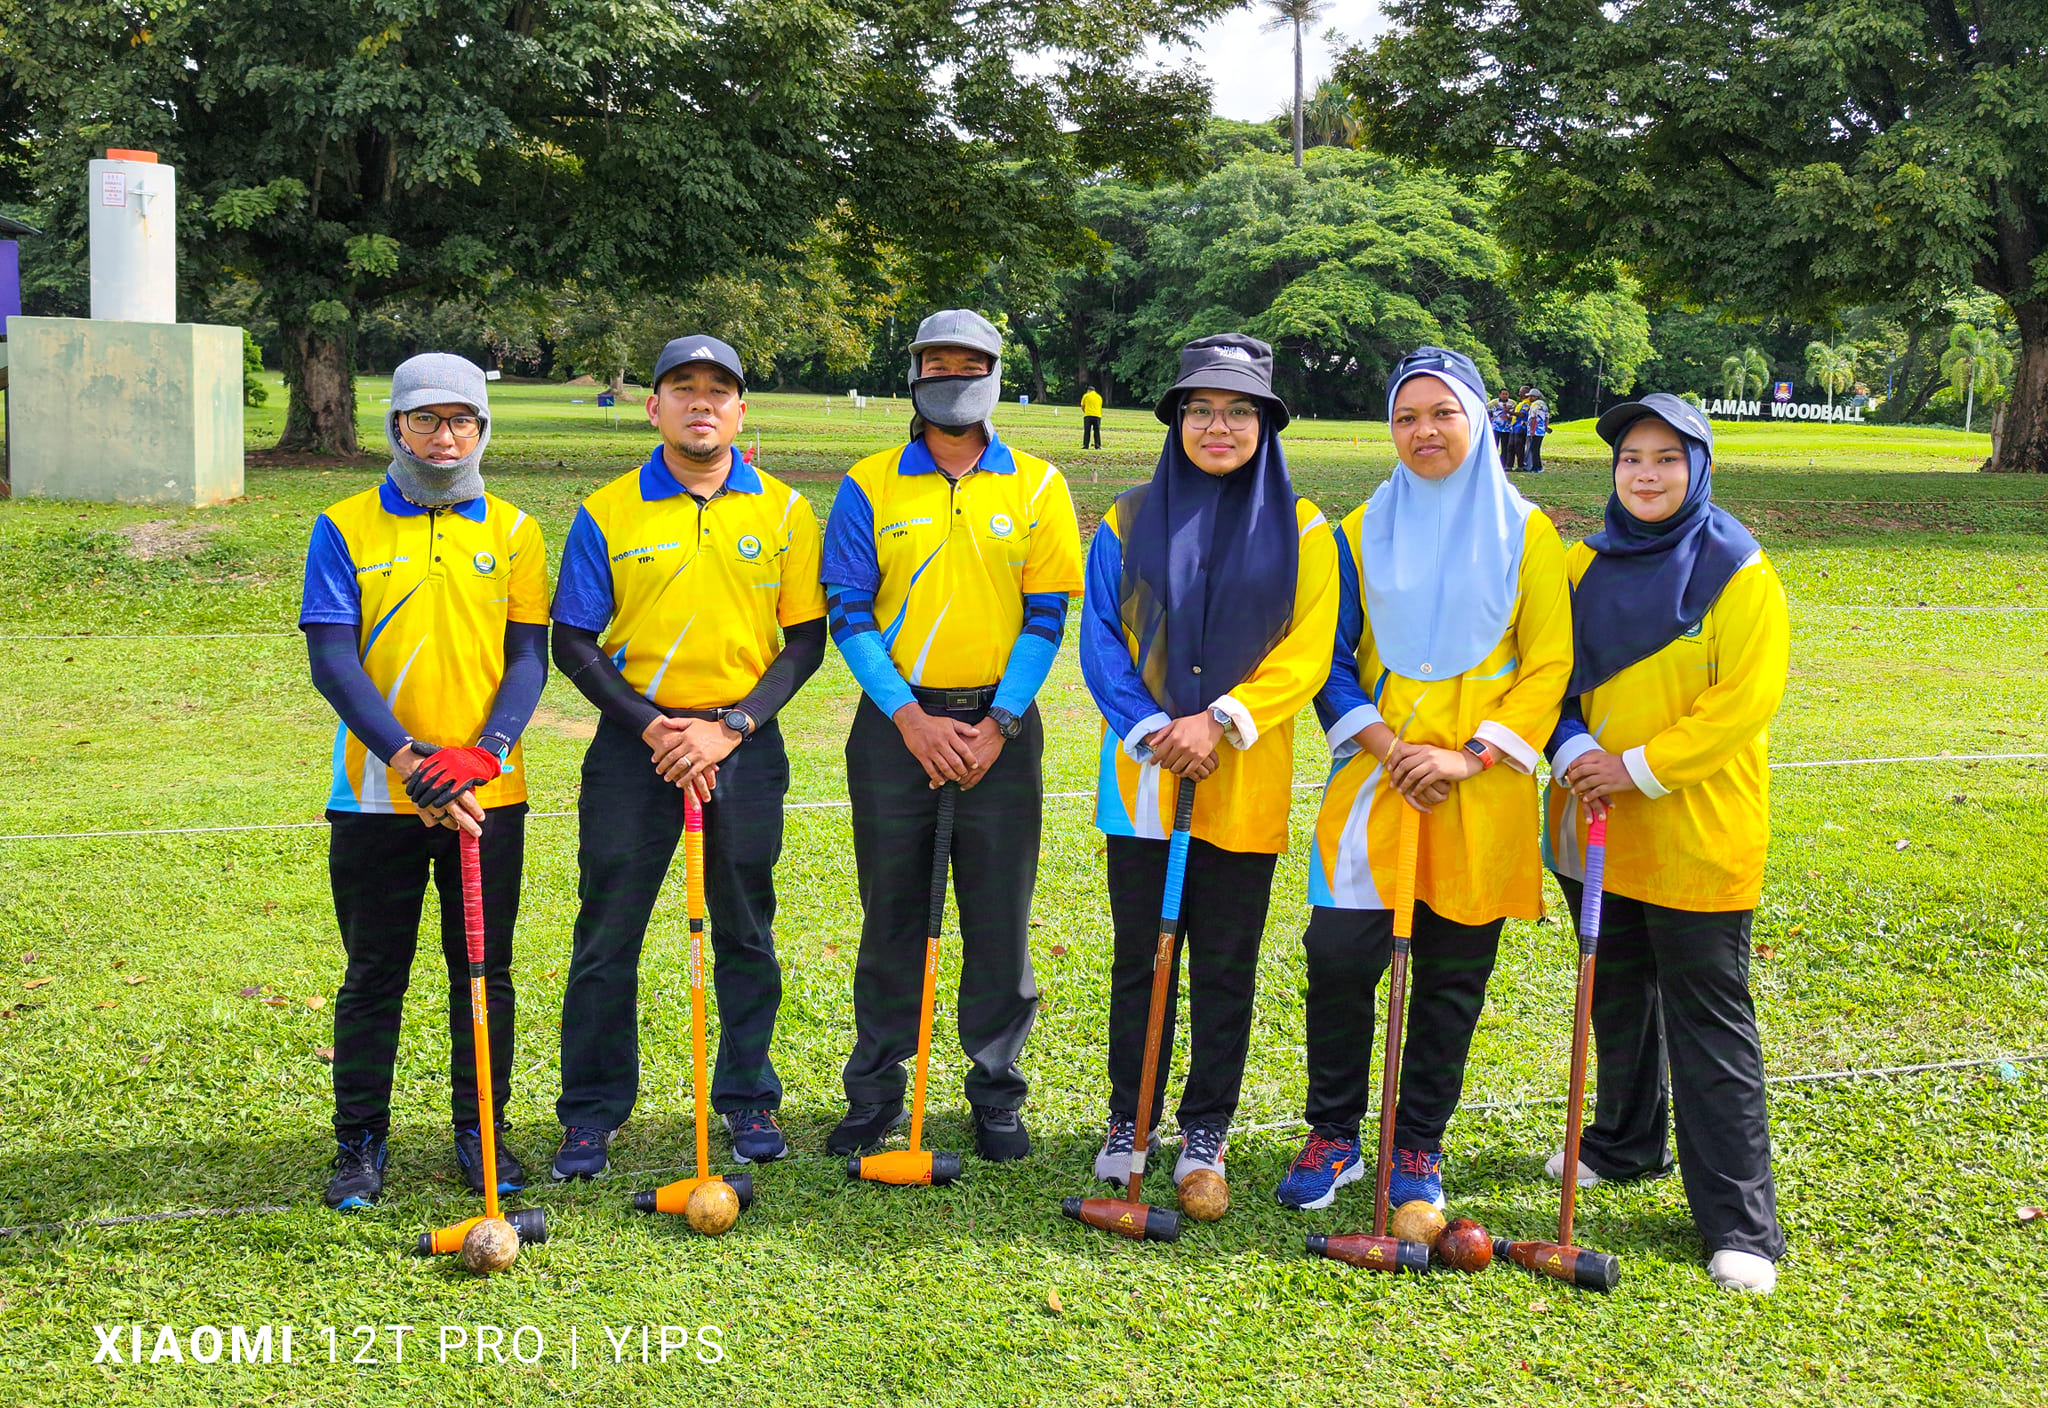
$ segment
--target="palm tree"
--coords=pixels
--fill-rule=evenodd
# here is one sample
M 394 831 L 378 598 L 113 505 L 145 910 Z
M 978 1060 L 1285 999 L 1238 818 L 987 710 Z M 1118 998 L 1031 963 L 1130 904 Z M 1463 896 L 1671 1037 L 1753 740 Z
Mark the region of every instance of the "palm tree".
M 1957 392 L 1966 396 L 1966 432 L 1971 429 L 1976 393 L 1981 387 L 1988 395 L 1999 389 L 2003 378 L 2011 372 L 2012 356 L 1992 331 L 1980 331 L 1969 323 L 1959 323 L 1952 329 L 1949 348 L 1942 356 L 1940 366 Z
M 1349 92 L 1339 83 L 1325 79 L 1303 108 L 1303 147 L 1319 145 L 1357 148 L 1363 126 L 1352 106 Z
M 1760 350 L 1751 345 L 1723 360 L 1721 367 L 1722 386 L 1726 399 L 1743 400 L 1752 395 L 1760 397 L 1770 381 L 1770 364 Z
M 1292 28 L 1294 47 L 1293 147 L 1295 166 L 1300 169 L 1303 162 L 1303 112 L 1304 108 L 1303 31 L 1317 24 L 1326 14 L 1328 0 L 1266 0 L 1267 8 L 1272 12 L 1263 27 L 1267 32 Z
M 1824 385 L 1830 410 L 1833 396 L 1839 390 L 1845 389 L 1853 382 L 1858 350 L 1846 344 L 1831 346 L 1823 342 L 1816 341 L 1809 344 L 1805 351 L 1808 376 Z

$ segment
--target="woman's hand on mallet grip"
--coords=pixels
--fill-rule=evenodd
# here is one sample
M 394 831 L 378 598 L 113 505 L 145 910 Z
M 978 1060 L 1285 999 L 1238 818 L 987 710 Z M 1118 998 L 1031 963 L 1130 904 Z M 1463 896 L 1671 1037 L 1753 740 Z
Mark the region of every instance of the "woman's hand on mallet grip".
M 1604 812 L 1606 799 L 1616 794 L 1635 789 L 1636 785 L 1621 755 L 1601 750 L 1594 750 L 1582 754 L 1566 769 L 1562 781 L 1591 811 L 1596 803 Z

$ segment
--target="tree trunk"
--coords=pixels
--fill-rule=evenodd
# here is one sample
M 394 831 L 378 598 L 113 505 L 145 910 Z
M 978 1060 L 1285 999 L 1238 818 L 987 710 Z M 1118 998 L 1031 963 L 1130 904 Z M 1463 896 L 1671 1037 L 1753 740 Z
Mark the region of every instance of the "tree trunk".
M 302 325 L 280 327 L 280 358 L 288 396 L 287 421 L 276 450 L 355 457 L 360 451 L 355 425 L 356 393 L 353 360 L 354 329 L 346 327 L 336 336 Z
M 1967 433 L 1971 430 L 1974 411 L 1974 380 L 1975 366 L 1973 361 L 1971 373 L 1966 385 L 1966 416 L 1965 429 Z
M 2005 409 L 2002 431 L 1989 467 L 1995 471 L 2048 473 L 2048 301 L 2023 304 L 2015 308 L 2021 342 L 2010 399 Z
M 608 393 L 616 397 L 625 395 L 625 369 L 622 367 L 613 369 L 607 387 Z
M 1303 166 L 1303 128 L 1304 124 L 1303 67 L 1301 24 L 1297 20 L 1294 25 L 1294 95 L 1292 132 L 1294 165 L 1299 171 Z

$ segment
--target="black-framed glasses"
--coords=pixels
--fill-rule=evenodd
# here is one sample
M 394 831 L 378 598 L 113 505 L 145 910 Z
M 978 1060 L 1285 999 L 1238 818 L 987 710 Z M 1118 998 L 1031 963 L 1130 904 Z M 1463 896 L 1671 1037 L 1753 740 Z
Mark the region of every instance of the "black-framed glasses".
M 1180 409 L 1180 418 L 1184 426 L 1195 429 L 1207 429 L 1220 417 L 1228 429 L 1239 432 L 1257 425 L 1259 415 L 1256 406 L 1234 405 L 1217 410 L 1210 407 L 1185 404 Z
M 403 414 L 405 427 L 417 435 L 430 436 L 437 434 L 444 422 L 457 439 L 476 439 L 483 431 L 486 419 L 471 413 L 460 413 L 450 416 L 443 416 L 430 410 L 413 410 Z

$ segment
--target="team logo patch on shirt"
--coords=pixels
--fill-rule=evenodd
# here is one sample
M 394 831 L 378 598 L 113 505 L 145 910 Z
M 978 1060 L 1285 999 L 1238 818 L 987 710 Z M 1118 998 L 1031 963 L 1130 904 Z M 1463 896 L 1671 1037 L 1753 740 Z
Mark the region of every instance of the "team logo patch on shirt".
M 473 565 L 479 574 L 489 575 L 495 570 L 496 560 L 490 552 L 478 552 L 473 559 Z
M 1008 514 L 996 513 L 989 519 L 989 528 L 992 534 L 1001 537 L 1007 537 L 1013 530 L 1013 521 Z
M 736 548 L 742 558 L 751 561 L 759 557 L 762 549 L 761 539 L 749 533 L 739 538 L 736 544 Z

